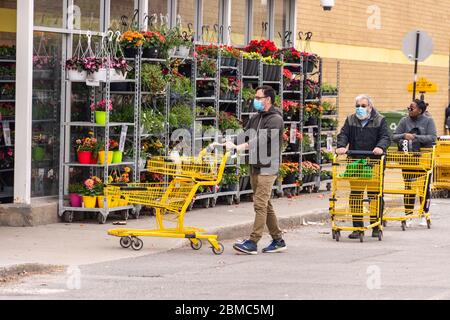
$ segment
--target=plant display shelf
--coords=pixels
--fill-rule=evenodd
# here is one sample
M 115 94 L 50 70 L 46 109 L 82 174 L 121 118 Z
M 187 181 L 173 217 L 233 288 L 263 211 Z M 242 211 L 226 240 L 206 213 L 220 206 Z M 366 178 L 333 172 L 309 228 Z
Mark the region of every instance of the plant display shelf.
M 110 72 L 108 71 L 106 77 L 106 82 L 100 82 L 100 87 L 93 87 L 89 88 L 90 94 L 90 101 L 86 101 L 87 108 L 92 103 L 96 102 L 96 96 L 98 95 L 108 102 L 112 96 L 119 93 L 111 91 L 111 83 L 118 83 L 122 82 L 135 84 L 134 91 L 127 92 L 125 94 L 134 95 L 134 104 L 133 109 L 134 119 L 134 123 L 124 122 L 110 122 L 110 111 L 106 112 L 106 125 L 100 125 L 95 123 L 95 119 L 94 112 L 91 112 L 91 122 L 81 121 L 71 121 L 71 102 L 69 97 L 63 105 L 61 116 L 61 121 L 62 125 L 60 141 L 60 170 L 61 174 L 59 184 L 59 199 L 58 214 L 66 222 L 73 222 L 75 212 L 82 212 L 96 214 L 97 218 L 99 224 L 105 224 L 110 213 L 121 213 L 122 219 L 127 220 L 130 214 L 137 218 L 139 215 L 139 208 L 134 206 L 126 205 L 128 206 L 109 207 L 105 198 L 104 208 L 95 208 L 73 207 L 67 204 L 68 186 L 70 182 L 69 168 L 87 168 L 91 176 L 94 174 L 101 178 L 104 184 L 108 184 L 108 178 L 110 173 L 110 169 L 116 169 L 124 166 L 131 167 L 133 173 L 130 177 L 130 181 L 138 181 L 138 145 L 139 138 L 140 94 L 140 60 L 138 56 L 133 59 L 126 59 L 134 63 L 135 73 L 135 79 L 111 82 L 110 77 Z M 104 134 L 101 135 L 105 142 L 113 135 L 110 132 L 111 128 L 126 126 L 133 128 L 133 155 L 131 159 L 118 163 L 108 163 L 105 158 L 105 164 L 82 164 L 70 161 L 71 137 L 71 128 L 91 128 L 95 134 Z M 62 74 L 65 80 L 66 85 L 69 92 L 72 86 L 72 82 L 65 77 L 67 71 L 63 70 Z M 109 148 L 106 144 L 104 151 L 108 154 Z

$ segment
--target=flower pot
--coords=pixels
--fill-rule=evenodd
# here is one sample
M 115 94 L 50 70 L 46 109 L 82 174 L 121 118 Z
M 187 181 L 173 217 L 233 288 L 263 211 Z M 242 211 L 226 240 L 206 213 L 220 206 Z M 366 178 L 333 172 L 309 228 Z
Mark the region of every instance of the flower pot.
M 117 207 L 120 205 L 120 199 L 116 197 L 112 197 L 111 202 L 111 206 L 112 208 Z
M 106 82 L 107 76 L 107 69 L 105 68 L 100 68 L 99 70 L 89 75 L 88 75 L 87 79 L 96 82 Z
M 81 207 L 82 205 L 82 197 L 78 194 L 71 193 L 73 194 L 69 194 L 69 202 L 71 207 Z
M 283 180 L 283 184 L 294 184 L 296 180 L 295 175 L 294 173 L 289 173 Z
M 172 48 L 168 50 L 167 53 L 169 57 L 174 56 L 176 55 L 177 49 L 178 48 Z
M 84 71 L 80 72 L 77 70 L 68 70 L 67 73 L 68 77 L 68 81 L 69 80 L 73 82 L 85 82 L 87 78 L 87 71 Z
M 186 57 L 189 56 L 190 50 L 190 48 L 186 46 L 179 46 L 177 51 L 177 55 L 182 57 Z
M 100 125 L 106 125 L 106 111 L 95 111 L 95 115 L 96 123 Z
M 287 64 L 288 63 L 296 63 L 296 64 L 300 63 L 300 58 L 292 56 L 286 59 Z
M 121 151 L 115 150 L 117 151 L 113 151 L 113 154 L 112 163 L 121 163 L 122 161 L 123 156 L 123 152 Z
M 231 58 L 227 57 L 222 57 L 221 60 L 221 66 L 230 66 L 230 62 Z
M 45 150 L 44 148 L 39 146 L 36 146 L 32 148 L 32 157 L 34 161 L 42 161 L 44 159 L 45 155 Z
M 84 208 L 95 208 L 96 206 L 97 201 L 97 197 L 95 196 L 84 196 L 83 195 L 82 200 L 83 198 Z
M 304 67 L 303 65 L 304 72 L 311 73 L 314 71 L 315 65 L 315 58 L 307 57 L 304 61 Z
M 126 79 L 127 73 L 128 72 L 123 73 L 122 71 L 114 69 L 109 69 L 110 75 L 110 81 L 124 81 Z
M 310 117 L 306 123 L 304 124 L 307 126 L 313 126 L 318 124 L 318 119 L 315 117 Z
M 104 207 L 105 196 L 97 196 L 97 202 L 98 208 L 104 208 L 105 206 Z M 107 208 L 111 208 L 112 206 L 112 197 L 107 197 Z
M 280 81 L 281 75 L 281 67 L 279 66 L 272 66 L 273 68 L 271 69 L 273 69 L 272 74 L 273 80 L 271 81 Z
M 98 154 L 98 160 L 99 164 L 105 164 L 106 152 L 104 151 L 99 151 Z M 113 151 L 108 151 L 108 164 L 111 164 L 113 159 Z
M 238 59 L 234 57 L 231 57 L 230 60 L 229 66 L 232 67 L 237 67 L 238 63 Z
M 136 57 L 137 53 L 137 49 L 133 47 L 126 47 L 128 48 L 124 48 L 123 53 L 124 51 L 124 57 L 127 58 L 132 58 L 134 59 Z
M 97 157 L 94 158 L 92 154 L 90 161 L 90 164 L 97 164 L 98 162 L 98 154 Z
M 92 152 L 93 151 L 78 151 L 77 155 L 78 157 L 78 162 L 81 164 L 91 164 Z
M 198 89 L 198 93 L 197 96 L 200 97 L 212 97 L 216 94 L 215 93 L 214 89 Z
M 251 71 L 252 75 L 256 76 L 259 75 L 260 71 L 259 72 L 260 65 L 260 61 L 258 60 L 252 60 L 252 67 Z
M 128 200 L 123 199 L 119 199 L 118 202 L 118 206 L 121 207 L 128 206 L 128 202 L 129 204 Z
M 252 66 L 252 60 L 246 59 L 244 59 L 243 62 L 243 75 L 246 76 L 251 76 Z
M 159 47 L 152 47 L 148 48 L 144 48 L 143 51 L 142 57 L 145 58 L 155 59 L 160 57 L 161 53 L 161 48 Z
M 275 68 L 273 68 L 277 66 L 269 65 L 263 65 L 263 80 L 266 81 L 274 81 L 276 80 L 275 75 Z

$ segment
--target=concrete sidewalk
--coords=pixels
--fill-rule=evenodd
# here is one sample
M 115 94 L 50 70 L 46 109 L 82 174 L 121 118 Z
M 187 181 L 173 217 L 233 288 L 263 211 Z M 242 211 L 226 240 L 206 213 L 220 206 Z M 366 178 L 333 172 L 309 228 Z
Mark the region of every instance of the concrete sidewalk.
M 142 256 L 178 248 L 188 244 L 188 240 L 184 239 L 156 238 L 142 238 L 144 245 L 143 249 L 137 252 L 130 249 L 124 249 L 119 246 L 119 238 L 107 236 L 107 229 L 126 228 L 153 228 L 155 224 L 155 217 L 144 216 L 137 220 L 129 220 L 127 226 L 116 226 L 111 224 L 115 219 L 108 219 L 107 224 L 101 226 L 94 221 L 75 222 L 71 224 L 61 223 L 42 226 L 20 228 L 6 227 L 0 227 L 0 269 L 16 265 L 31 263 L 51 265 L 82 265 Z M 195 209 L 187 214 L 185 219 L 186 225 L 204 228 L 210 233 L 217 233 L 220 240 L 247 237 L 253 224 L 254 214 L 252 202 L 241 202 L 241 204 L 229 206 L 218 204 L 215 208 L 203 209 Z M 316 194 L 304 194 L 290 199 L 284 198 L 272 200 L 283 230 L 299 226 L 306 221 L 316 221 L 326 217 L 328 213 L 328 202 L 329 194 L 324 192 Z M 224 250 L 232 250 L 231 247 Z

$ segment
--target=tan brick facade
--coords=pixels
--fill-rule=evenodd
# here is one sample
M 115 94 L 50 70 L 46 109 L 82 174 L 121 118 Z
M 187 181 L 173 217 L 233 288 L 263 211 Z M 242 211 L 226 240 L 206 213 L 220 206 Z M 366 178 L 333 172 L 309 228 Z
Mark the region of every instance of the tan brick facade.
M 444 110 L 448 103 L 449 73 L 448 61 L 450 36 L 449 35 L 450 2 L 446 0 L 399 0 L 395 1 L 389 0 L 370 1 L 366 0 L 354 0 L 336 1 L 336 5 L 331 12 L 324 12 L 317 1 L 305 0 L 298 0 L 297 29 L 304 32 L 309 31 L 313 32 L 312 48 L 316 48 L 319 54 L 326 56 L 324 63 L 324 81 L 335 83 L 336 63 L 332 49 L 334 45 L 347 45 L 344 49 L 340 48 L 341 73 L 340 126 L 348 113 L 353 112 L 354 98 L 358 93 L 367 93 L 373 97 L 377 108 L 382 111 L 405 109 L 413 95 L 405 90 L 407 86 L 413 79 L 413 64 L 407 61 L 399 61 L 394 55 L 398 57 L 403 36 L 408 32 L 417 28 L 427 31 L 434 41 L 434 56 L 419 66 L 419 76 L 424 76 L 438 85 L 438 93 L 426 95 L 426 101 L 430 103 L 430 111 L 436 123 L 439 133 L 443 134 Z M 373 5 L 377 5 L 380 10 L 381 29 L 368 29 L 368 20 L 376 9 Z M 364 49 L 362 54 L 355 55 L 353 51 Z M 370 56 L 376 49 L 379 56 Z M 431 59 L 438 62 L 429 67 Z M 364 54 L 366 50 L 369 59 L 365 59 Z M 391 50 L 379 52 L 379 48 Z M 328 46 L 326 51 L 324 44 Z

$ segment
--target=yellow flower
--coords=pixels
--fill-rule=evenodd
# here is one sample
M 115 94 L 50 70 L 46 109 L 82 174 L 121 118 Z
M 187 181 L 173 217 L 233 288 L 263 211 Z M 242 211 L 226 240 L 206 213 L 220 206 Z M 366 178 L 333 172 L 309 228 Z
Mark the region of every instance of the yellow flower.
M 124 172 L 128 173 L 132 170 L 128 167 L 125 167 L 124 170 Z

